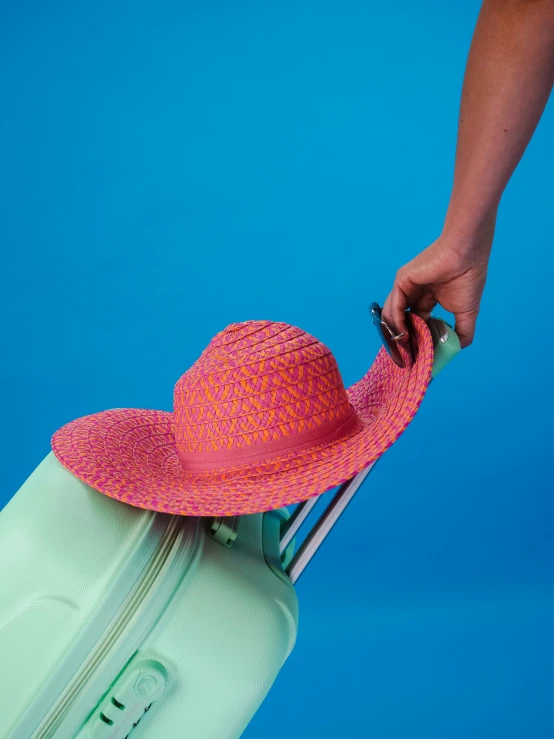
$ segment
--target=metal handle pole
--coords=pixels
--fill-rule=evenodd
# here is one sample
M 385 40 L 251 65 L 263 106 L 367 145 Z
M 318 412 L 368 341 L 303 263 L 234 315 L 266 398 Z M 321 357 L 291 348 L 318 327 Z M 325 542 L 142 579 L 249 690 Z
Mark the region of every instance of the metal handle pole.
M 318 501 L 320 496 L 316 496 L 297 505 L 287 522 L 283 525 L 282 536 L 280 543 L 280 553 L 283 553 L 298 531 Z
M 296 582 L 330 531 L 344 511 L 376 463 L 375 462 L 349 480 L 343 483 L 291 561 L 286 571 L 292 582 Z

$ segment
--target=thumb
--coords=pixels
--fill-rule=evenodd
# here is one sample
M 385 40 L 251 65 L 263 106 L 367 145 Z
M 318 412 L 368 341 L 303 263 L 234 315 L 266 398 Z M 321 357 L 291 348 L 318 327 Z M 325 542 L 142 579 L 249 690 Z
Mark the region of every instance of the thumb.
M 459 314 L 456 315 L 455 331 L 459 338 L 462 349 L 468 347 L 473 341 L 475 333 L 477 317 L 478 313 L 476 311 Z

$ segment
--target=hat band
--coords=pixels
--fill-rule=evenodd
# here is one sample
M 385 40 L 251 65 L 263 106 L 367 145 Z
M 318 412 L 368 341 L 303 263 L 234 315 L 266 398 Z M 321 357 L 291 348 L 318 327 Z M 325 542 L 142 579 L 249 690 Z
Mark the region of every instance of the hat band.
M 197 471 L 216 470 L 234 467 L 250 462 L 265 462 L 287 453 L 306 451 L 314 446 L 336 441 L 362 428 L 363 424 L 352 405 L 349 414 L 338 419 L 334 419 L 315 428 L 284 438 L 268 442 L 264 442 L 242 447 L 214 452 L 184 452 L 178 449 L 178 456 L 185 471 Z

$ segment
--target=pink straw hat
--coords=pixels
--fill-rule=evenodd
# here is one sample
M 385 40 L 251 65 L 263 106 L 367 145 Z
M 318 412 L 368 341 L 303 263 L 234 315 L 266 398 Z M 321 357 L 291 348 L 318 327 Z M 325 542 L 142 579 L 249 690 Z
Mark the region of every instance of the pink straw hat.
M 59 429 L 52 438 L 53 451 L 61 463 L 77 477 L 100 492 L 133 506 L 176 514 L 196 516 L 231 516 L 265 511 L 300 502 L 339 485 L 372 463 L 400 436 L 415 415 L 430 381 L 433 359 L 432 337 L 424 321 L 411 315 L 412 332 L 417 345 L 417 359 L 400 369 L 382 348 L 366 375 L 346 391 L 335 359 L 327 347 L 308 333 L 288 324 L 268 321 L 250 321 L 232 324 L 216 335 L 191 368 L 179 379 L 174 389 L 174 412 L 136 409 L 115 409 L 80 418 Z

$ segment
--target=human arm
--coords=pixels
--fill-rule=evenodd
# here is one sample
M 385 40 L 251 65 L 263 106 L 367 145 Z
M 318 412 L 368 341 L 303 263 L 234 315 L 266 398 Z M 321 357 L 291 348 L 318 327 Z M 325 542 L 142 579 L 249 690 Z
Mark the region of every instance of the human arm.
M 484 0 L 476 27 L 467 62 L 460 107 L 454 181 L 442 233 L 435 242 L 399 270 L 382 312 L 398 332 L 405 330 L 404 312 L 408 307 L 426 319 L 437 303 L 455 315 L 457 332 L 464 348 L 473 340 L 493 240 L 498 206 L 505 188 L 536 128 L 551 92 L 554 81 L 554 0 Z

